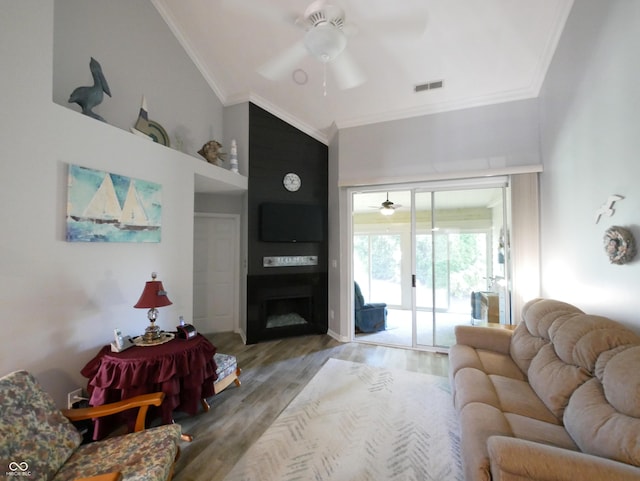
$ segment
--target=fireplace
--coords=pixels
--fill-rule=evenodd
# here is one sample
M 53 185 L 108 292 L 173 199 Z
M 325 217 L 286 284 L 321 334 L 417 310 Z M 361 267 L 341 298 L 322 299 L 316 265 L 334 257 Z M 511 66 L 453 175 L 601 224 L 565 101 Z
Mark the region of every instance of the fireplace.
M 327 332 L 326 297 L 327 293 L 326 276 L 321 274 L 295 274 L 289 275 L 248 276 L 247 343 L 254 343 L 266 340 L 299 335 L 322 333 Z
M 265 327 L 269 329 L 307 324 L 312 312 L 312 296 L 304 297 L 266 299 Z

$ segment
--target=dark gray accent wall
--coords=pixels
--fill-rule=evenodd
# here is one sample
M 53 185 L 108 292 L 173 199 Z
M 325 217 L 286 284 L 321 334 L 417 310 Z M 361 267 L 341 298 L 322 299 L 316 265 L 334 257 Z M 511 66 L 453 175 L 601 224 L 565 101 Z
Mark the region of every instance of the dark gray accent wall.
M 327 332 L 327 255 L 328 147 L 254 104 L 249 105 L 249 178 L 247 224 L 248 242 L 247 311 L 247 343 L 254 343 L 263 340 L 296 335 Z M 265 203 L 302 204 L 320 206 L 322 211 L 324 237 L 321 242 L 264 242 L 260 235 L 260 206 Z M 306 324 L 267 329 L 266 320 L 270 304 L 281 302 L 286 309 L 293 305 L 306 320 Z M 317 256 L 319 264 L 311 266 L 263 267 L 264 256 Z M 287 191 L 283 185 L 284 175 L 291 172 L 298 174 L 302 182 L 299 190 L 294 192 Z

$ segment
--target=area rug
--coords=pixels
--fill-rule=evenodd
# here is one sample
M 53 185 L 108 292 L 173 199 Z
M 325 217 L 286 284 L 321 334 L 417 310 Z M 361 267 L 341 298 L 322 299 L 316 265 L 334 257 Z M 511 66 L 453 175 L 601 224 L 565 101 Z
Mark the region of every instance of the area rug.
M 329 359 L 320 370 L 257 441 L 242 457 L 227 476 L 224 481 L 414 481 L 464 481 L 459 452 L 459 433 L 447 378 L 399 370 L 386 369 L 342 360 Z

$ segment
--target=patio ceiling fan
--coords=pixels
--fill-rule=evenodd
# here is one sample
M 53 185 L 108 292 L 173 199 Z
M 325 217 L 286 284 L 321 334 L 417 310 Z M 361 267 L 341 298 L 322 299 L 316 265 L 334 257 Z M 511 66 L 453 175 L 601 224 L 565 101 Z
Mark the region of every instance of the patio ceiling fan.
M 390 216 L 394 214 L 397 208 L 401 207 L 401 204 L 396 204 L 389 200 L 389 196 L 388 191 L 386 195 L 386 200 L 382 202 L 380 206 L 372 206 L 370 207 L 378 209 L 381 214 L 385 216 Z

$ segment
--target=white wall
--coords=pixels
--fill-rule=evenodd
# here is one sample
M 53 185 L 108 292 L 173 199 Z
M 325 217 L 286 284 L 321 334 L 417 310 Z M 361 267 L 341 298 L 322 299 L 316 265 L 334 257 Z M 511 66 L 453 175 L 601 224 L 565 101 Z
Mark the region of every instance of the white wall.
M 537 112 L 537 100 L 530 99 L 400 120 L 368 125 L 340 130 L 340 154 L 339 181 L 342 186 L 427 180 L 437 176 L 445 176 L 462 172 L 485 172 L 492 169 L 516 168 L 540 163 Z
M 22 0 L 18 2 L 2 2 L 0 16 L 0 136 L 0 177 L 3 186 L 0 190 L 2 237 L 0 255 L 0 313 L 4 333 L 0 341 L 0 374 L 23 368 L 33 372 L 61 407 L 66 403 L 66 392 L 87 383 L 79 371 L 101 346 L 110 341 L 115 326 L 130 334 L 140 334 L 148 323 L 145 310 L 132 309 L 152 271 L 157 271 L 174 305 L 160 309 L 159 325 L 166 330 L 174 327 L 180 314 L 189 320 L 192 310 L 193 219 L 194 205 L 194 165 L 202 161 L 135 136 L 120 128 L 105 124 L 52 102 L 54 2 L 50 0 Z M 66 186 L 66 164 L 73 163 L 162 184 L 162 242 L 157 244 L 75 243 L 65 242 Z M 183 69 L 182 90 L 170 89 L 167 94 L 157 96 L 155 112 L 160 112 L 163 99 L 177 95 L 182 101 L 171 104 L 176 117 L 167 115 L 162 122 L 171 131 L 173 118 L 182 117 L 181 103 L 191 105 L 195 98 L 215 107 L 195 123 L 222 126 L 222 107 L 194 68 L 186 72 L 178 48 L 166 57 L 161 52 L 145 63 L 145 68 L 156 72 L 151 78 L 160 79 L 163 73 Z M 164 31 L 155 22 L 159 17 L 149 2 L 137 0 L 135 9 L 128 0 L 109 1 L 112 15 L 133 16 L 132 23 L 142 25 L 149 21 L 160 44 L 173 38 L 167 26 Z M 115 66 L 116 56 L 107 45 L 93 45 L 104 58 L 114 59 L 106 72 L 115 98 L 128 88 L 124 79 L 136 71 L 137 63 Z M 117 48 L 138 49 L 136 43 L 119 39 Z M 88 60 L 84 53 L 78 57 L 84 76 L 88 71 Z M 144 49 L 123 56 L 130 59 L 148 54 Z M 129 30 L 112 32 L 120 38 L 129 34 Z M 77 40 L 82 47 L 93 40 L 85 38 Z M 141 94 L 137 86 L 133 99 Z
M 640 329 L 640 255 L 632 263 L 622 266 L 610 264 L 603 248 L 603 236 L 606 229 L 613 225 L 630 227 L 636 239 L 640 240 L 640 96 L 639 80 L 640 76 L 640 2 L 625 0 L 581 0 L 574 5 L 543 87 L 541 98 L 541 140 L 544 170 L 540 177 L 541 193 L 541 247 L 543 295 L 568 301 L 588 312 L 608 316 Z M 617 203 L 614 217 L 605 217 L 595 225 L 594 213 L 610 194 L 622 194 L 626 199 Z

